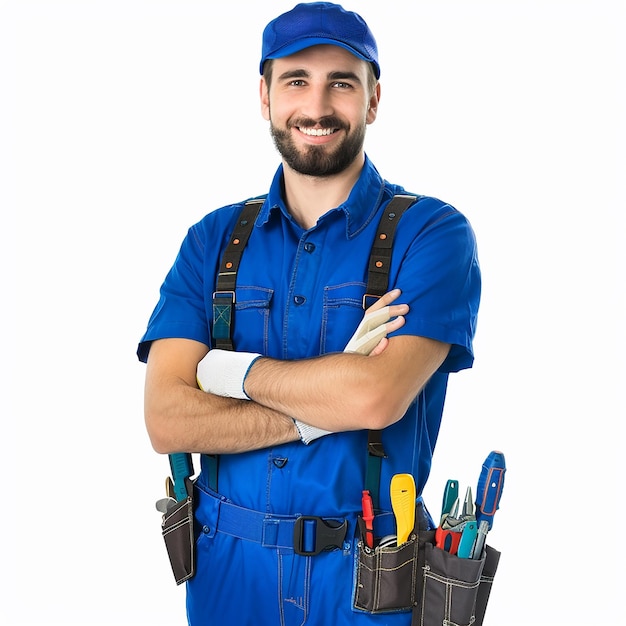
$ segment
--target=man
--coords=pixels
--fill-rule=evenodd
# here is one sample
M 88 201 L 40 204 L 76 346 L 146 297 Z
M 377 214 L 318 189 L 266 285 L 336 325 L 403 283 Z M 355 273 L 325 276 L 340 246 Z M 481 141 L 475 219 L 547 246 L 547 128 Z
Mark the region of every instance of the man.
M 381 215 L 394 194 L 407 193 L 382 179 L 363 150 L 366 126 L 376 120 L 380 97 L 378 53 L 373 35 L 361 17 L 331 3 L 301 4 L 269 23 L 263 34 L 260 93 L 261 109 L 282 160 L 253 228 L 238 269 L 232 330 L 235 351 L 212 349 L 212 301 L 220 259 L 244 202 L 214 210 L 190 230 L 161 289 L 161 296 L 137 351 L 140 359 L 147 362 L 145 416 L 152 445 L 158 453 L 201 452 L 202 469 L 196 484 L 197 573 L 187 584 L 188 619 L 191 625 L 296 624 L 411 624 L 410 611 L 374 615 L 353 607 L 355 557 L 360 537 L 358 523 L 368 462 L 368 432 L 381 430 L 385 455 L 380 464 L 380 497 L 374 524 L 375 535 L 393 531 L 389 486 L 394 473 L 412 473 L 420 495 L 426 481 L 441 419 L 448 374 L 470 366 L 480 287 L 474 236 L 466 219 L 454 207 L 425 196 L 405 211 L 397 226 L 387 292 L 368 312 L 379 313 L 372 324 L 361 327 L 370 251 Z M 208 455 L 219 455 L 217 492 L 210 487 Z M 324 549 L 319 553 L 298 543 L 310 529 Z M 339 542 L 334 526 L 346 528 Z M 241 514 L 241 524 L 226 520 Z

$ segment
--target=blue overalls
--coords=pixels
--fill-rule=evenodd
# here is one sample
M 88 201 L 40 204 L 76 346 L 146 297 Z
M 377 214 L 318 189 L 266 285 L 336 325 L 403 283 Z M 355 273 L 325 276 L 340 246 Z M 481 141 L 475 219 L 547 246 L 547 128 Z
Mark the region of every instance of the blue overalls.
M 191 626 L 262 624 L 274 625 L 383 624 L 410 625 L 411 613 L 372 615 L 353 609 L 354 564 L 357 524 L 367 461 L 367 431 L 354 431 L 326 436 L 307 445 L 297 442 L 246 453 L 219 456 L 218 494 L 210 489 L 204 466 L 197 483 L 197 573 L 188 584 L 187 606 Z M 233 337 L 235 348 L 281 359 L 295 359 L 342 351 L 362 318 L 368 259 L 381 211 L 394 194 L 405 190 L 383 180 L 368 159 L 346 203 L 322 216 L 315 227 L 305 231 L 290 218 L 282 199 L 282 167 L 278 170 L 252 232 L 238 273 Z M 394 244 L 389 286 L 402 288 L 402 300 L 411 306 L 405 325 L 397 334 L 421 335 L 452 344 L 448 357 L 401 420 L 383 431 L 383 445 L 389 457 L 382 461 L 380 507 L 375 519 L 376 535 L 395 533 L 388 488 L 394 473 L 413 473 L 419 495 L 426 481 L 439 428 L 449 372 L 471 367 L 473 338 L 480 294 L 480 279 L 474 235 L 466 219 L 452 207 L 434 198 L 424 198 L 402 216 Z M 168 275 L 137 354 L 145 361 L 151 340 L 168 337 L 190 338 L 209 345 L 213 295 L 220 257 L 242 203 L 215 210 L 191 228 Z M 309 539 L 318 531 L 316 517 L 347 524 L 347 532 L 334 549 L 307 556 Z M 295 553 L 303 545 L 305 554 Z

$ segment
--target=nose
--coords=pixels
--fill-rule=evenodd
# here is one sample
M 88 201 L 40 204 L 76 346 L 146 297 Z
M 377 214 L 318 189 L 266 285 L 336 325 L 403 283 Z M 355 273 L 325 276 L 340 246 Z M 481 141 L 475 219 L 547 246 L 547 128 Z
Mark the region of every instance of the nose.
M 302 109 L 302 113 L 312 119 L 317 120 L 333 114 L 334 110 L 332 103 L 332 98 L 327 85 L 316 85 L 307 90 L 307 96 L 304 100 Z

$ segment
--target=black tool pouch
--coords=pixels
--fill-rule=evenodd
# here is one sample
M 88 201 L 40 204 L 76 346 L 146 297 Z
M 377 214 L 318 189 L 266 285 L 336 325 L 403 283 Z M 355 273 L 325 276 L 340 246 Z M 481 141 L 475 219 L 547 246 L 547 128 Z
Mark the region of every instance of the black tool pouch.
M 487 545 L 481 559 L 460 558 L 436 547 L 434 543 L 434 530 L 421 533 L 420 541 L 424 548 L 419 555 L 424 557 L 420 567 L 422 573 L 418 601 L 413 612 L 412 626 L 441 626 L 441 624 L 454 624 L 458 626 L 481 626 L 483 621 L 492 583 L 498 564 L 500 553 Z
M 413 611 L 412 626 L 440 626 L 444 624 L 459 626 L 482 626 L 492 584 L 501 554 L 487 545 L 481 559 L 460 558 L 435 547 L 435 531 L 414 529 L 407 542 L 398 547 L 394 545 L 386 547 L 377 544 L 378 539 L 374 540 L 375 548 L 368 548 L 363 537 L 357 544 L 353 606 L 355 610 L 371 613 L 383 613 Z M 364 528 L 360 520 L 359 527 Z
M 400 546 L 368 548 L 361 541 L 358 546 L 354 600 L 355 609 L 373 613 L 403 611 L 412 609 L 416 601 L 418 570 L 418 541 L 416 535 L 412 535 L 409 540 Z
M 476 610 L 475 614 L 476 618 L 475 624 L 482 625 L 493 582 L 498 565 L 501 553 L 486 544 L 485 549 L 485 562 L 481 576 L 476 602 Z
M 190 495 L 187 499 L 179 501 L 163 516 L 162 527 L 162 533 L 177 586 L 193 577 L 195 570 L 195 549 L 193 515 L 193 499 Z

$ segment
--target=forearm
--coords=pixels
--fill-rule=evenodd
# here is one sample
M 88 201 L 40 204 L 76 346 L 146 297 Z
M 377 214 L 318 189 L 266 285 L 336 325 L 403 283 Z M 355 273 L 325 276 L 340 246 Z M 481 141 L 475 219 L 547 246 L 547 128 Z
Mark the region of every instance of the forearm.
M 194 342 L 173 339 L 155 342 L 150 351 L 146 376 L 145 397 L 145 417 L 147 429 L 154 449 L 161 453 L 186 452 L 217 453 L 234 453 L 263 448 L 300 439 L 291 417 L 251 401 L 222 397 L 198 389 L 195 377 L 195 365 L 206 351 L 205 347 Z
M 264 448 L 299 439 L 292 419 L 274 410 L 249 401 L 224 398 L 182 386 L 175 391 L 169 392 L 167 400 L 156 398 L 146 401 L 146 423 L 153 447 L 160 453 L 170 453 L 182 451 L 214 454 L 235 453 Z
M 400 419 L 433 373 L 443 361 L 449 347 L 445 344 L 418 337 L 399 337 L 390 341 L 388 346 L 381 354 L 373 356 L 340 353 L 299 361 L 280 361 L 264 358 L 258 359 L 251 368 L 245 380 L 245 392 L 255 401 L 267 407 L 292 416 L 310 424 L 333 431 L 383 428 Z
M 339 431 L 365 428 L 363 410 L 359 405 L 358 380 L 358 369 L 353 366 L 355 360 L 363 360 L 367 358 L 361 355 L 333 354 L 316 358 L 294 361 L 282 361 L 266 358 L 258 359 L 250 370 L 245 381 L 245 392 L 256 402 L 266 407 L 282 412 L 286 412 L 307 423 L 332 431 Z

